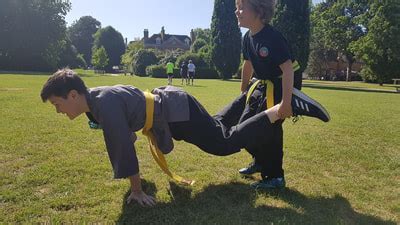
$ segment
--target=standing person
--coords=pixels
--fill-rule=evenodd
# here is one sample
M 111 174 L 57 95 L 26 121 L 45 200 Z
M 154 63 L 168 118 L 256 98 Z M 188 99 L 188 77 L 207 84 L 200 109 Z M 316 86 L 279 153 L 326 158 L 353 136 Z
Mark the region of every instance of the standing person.
M 247 148 L 262 139 L 266 142 L 271 141 L 273 126 L 279 118 L 277 112 L 279 108 L 279 104 L 250 118 L 237 126 L 229 127 L 224 126 L 219 119 L 224 115 L 210 116 L 204 108 L 194 97 L 180 89 L 172 86 L 157 88 L 150 92 L 143 92 L 132 86 L 125 85 L 105 86 L 88 89 L 81 78 L 71 70 L 65 69 L 58 71 L 49 78 L 44 85 L 40 94 L 43 102 L 49 101 L 56 108 L 56 112 L 65 114 L 72 120 L 85 112 L 90 121 L 90 126 L 102 128 L 108 154 L 116 179 L 123 178 L 129 178 L 131 185 L 131 193 L 127 199 L 128 203 L 133 200 L 142 205 L 147 205 L 151 206 L 155 204 L 155 199 L 142 191 L 138 160 L 136 155 L 134 143 L 136 139 L 135 132 L 143 129 L 144 134 L 150 136 L 151 143 L 157 146 L 157 151 L 166 154 L 172 151 L 174 146 L 172 139 L 185 141 L 194 144 L 204 151 L 213 155 L 224 156 L 239 152 L 241 148 Z M 326 122 L 329 121 L 329 115 L 323 107 L 313 100 L 299 91 L 292 96 L 293 115 L 306 115 L 318 118 Z M 294 102 L 300 102 L 309 106 L 307 111 L 297 106 Z M 173 177 L 169 170 L 165 170 L 166 163 L 164 160 L 164 171 Z
M 242 75 L 241 90 L 244 94 L 240 97 L 245 98 L 246 104 L 245 108 L 239 122 L 243 121 L 261 111 L 279 104 L 278 115 L 280 120 L 274 123 L 271 135 L 271 141 L 267 143 L 263 139 L 259 142 L 250 147 L 249 152 L 255 159 L 248 167 L 240 170 L 241 174 L 248 175 L 257 172 L 261 172 L 261 180 L 252 184 L 252 188 L 259 189 L 281 188 L 285 186 L 286 182 L 284 177 L 283 162 L 283 135 L 282 124 L 284 119 L 288 117 L 292 112 L 291 99 L 294 83 L 294 72 L 300 68 L 297 62 L 293 60 L 289 50 L 289 44 L 282 34 L 269 24 L 274 13 L 275 7 L 275 0 L 236 0 L 237 9 L 235 12 L 238 19 L 239 26 L 245 28 L 249 29 L 244 36 L 242 46 L 242 52 L 244 60 Z M 257 80 L 249 87 L 249 82 L 253 74 Z
M 169 61 L 166 66 L 166 70 L 168 78 L 168 85 L 172 85 L 173 74 L 174 70 L 174 64 L 170 61 Z
M 182 61 L 182 63 L 180 67 L 180 73 L 182 80 L 182 86 L 185 79 L 186 85 L 188 82 L 188 67 L 185 61 Z
M 190 79 L 192 80 L 192 84 L 193 86 L 193 82 L 195 74 L 195 68 L 196 68 L 192 61 L 193 60 L 189 60 L 188 69 L 188 84 L 190 84 Z

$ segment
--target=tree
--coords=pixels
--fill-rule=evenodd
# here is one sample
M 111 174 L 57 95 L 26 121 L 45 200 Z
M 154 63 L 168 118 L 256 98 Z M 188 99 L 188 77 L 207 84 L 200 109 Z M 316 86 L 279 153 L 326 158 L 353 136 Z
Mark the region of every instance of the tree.
M 196 53 L 203 47 L 207 45 L 207 43 L 204 39 L 198 38 L 197 37 L 194 43 L 193 43 L 191 47 L 191 51 L 194 53 Z
M 346 79 L 347 81 L 351 80 L 351 75 L 352 65 L 355 61 L 354 53 L 350 48 L 350 44 L 356 41 L 365 34 L 361 25 L 357 20 L 360 15 L 364 14 L 368 7 L 367 0 L 356 0 L 352 1 L 333 1 L 326 3 L 332 6 L 323 11 L 321 17 L 321 21 L 317 26 L 321 26 L 321 30 L 324 35 L 322 40 L 328 48 L 332 49 L 338 52 L 338 57 L 342 57 L 348 64 Z
M 93 65 L 94 65 L 96 69 L 99 69 L 104 70 L 104 68 L 108 65 L 109 59 L 106 51 L 104 47 L 102 45 L 101 47 L 95 50 L 92 56 L 92 60 L 91 61 Z
M 276 8 L 276 13 L 272 21 L 274 27 L 278 29 L 287 39 L 291 48 L 291 52 L 293 56 L 299 63 L 301 67 L 300 69 L 302 73 L 306 69 L 309 55 L 310 23 L 310 0 L 278 0 Z
M 150 65 L 156 64 L 158 60 L 155 54 L 152 50 L 148 50 L 142 49 L 144 50 L 139 50 L 139 51 L 135 56 L 133 61 L 132 64 L 133 73 L 140 76 L 146 76 L 146 67 Z
M 68 37 L 66 37 L 64 46 L 63 50 L 60 55 L 60 60 L 58 64 L 58 68 L 66 67 L 73 68 L 81 67 L 84 68 L 86 67 L 86 62 L 78 52 L 74 45 L 72 45 L 72 44 Z
M 60 59 L 60 55 L 65 45 L 66 25 L 65 20 L 65 16 L 70 9 L 70 5 L 69 1 L 35 0 L 0 0 L 0 7 L 0 69 L 15 70 L 36 70 L 47 71 L 56 69 L 58 63 Z
M 102 28 L 97 31 L 94 36 L 94 41 L 93 50 L 91 51 L 95 52 L 102 45 L 105 49 L 109 58 L 109 62 L 107 66 L 105 68 L 106 71 L 111 71 L 113 66 L 116 66 L 121 64 L 121 56 L 124 54 L 125 50 L 125 45 L 123 37 L 120 32 L 116 31 L 113 27 L 109 26 L 108 27 Z
M 350 48 L 356 53 L 356 55 L 364 61 L 366 65 L 362 72 L 365 79 L 375 81 L 381 84 L 389 81 L 394 77 L 399 75 L 398 65 L 400 65 L 400 44 L 398 40 L 400 40 L 400 6 L 396 0 L 389 0 L 385 1 L 372 1 L 370 8 L 364 15 L 364 21 L 368 21 L 365 25 L 367 34 L 352 44 Z
M 211 39 L 211 31 L 212 30 L 208 29 L 197 28 L 193 30 L 194 34 L 195 34 L 195 38 L 196 40 L 198 39 L 202 39 L 206 41 L 208 43 L 210 43 Z
M 138 52 L 140 50 L 144 49 L 144 44 L 142 40 L 140 41 L 133 41 L 129 43 L 124 54 L 123 54 L 121 58 L 121 62 L 124 66 L 126 70 L 132 71 L 132 69 L 131 67 L 135 56 Z
M 101 26 L 100 22 L 94 18 L 90 16 L 84 16 L 76 21 L 68 28 L 67 33 L 69 38 L 74 46 L 75 46 L 79 53 L 83 54 L 84 58 L 86 62 L 90 62 L 92 54 L 92 49 L 94 40 L 93 36 Z
M 230 79 L 237 71 L 240 63 L 241 45 L 241 34 L 235 12 L 235 0 L 215 0 L 211 26 L 211 58 L 221 78 L 226 79 Z
M 326 77 L 327 75 L 328 63 L 331 61 L 336 61 L 337 53 L 331 50 L 326 46 L 324 41 L 320 41 L 325 39 L 325 37 L 323 28 L 320 24 L 322 20 L 322 16 L 335 2 L 323 2 L 313 7 L 310 17 L 310 51 L 307 68 L 306 70 L 308 75 L 311 77 L 317 77 L 319 78 L 323 76 Z

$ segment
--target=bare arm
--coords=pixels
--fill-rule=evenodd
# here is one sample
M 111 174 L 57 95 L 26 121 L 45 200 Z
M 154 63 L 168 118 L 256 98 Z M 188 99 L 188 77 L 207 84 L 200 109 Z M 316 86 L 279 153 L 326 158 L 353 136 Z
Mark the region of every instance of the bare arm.
M 289 117 L 292 115 L 291 99 L 292 99 L 294 76 L 293 68 L 291 60 L 287 60 L 287 61 L 280 65 L 280 67 L 283 73 L 282 78 L 282 100 L 281 105 L 278 111 L 278 116 L 282 119 Z
M 248 60 L 244 60 L 244 63 L 242 69 L 241 89 L 241 91 L 242 93 L 246 91 L 250 80 L 253 73 L 253 67 L 251 63 L 252 62 Z

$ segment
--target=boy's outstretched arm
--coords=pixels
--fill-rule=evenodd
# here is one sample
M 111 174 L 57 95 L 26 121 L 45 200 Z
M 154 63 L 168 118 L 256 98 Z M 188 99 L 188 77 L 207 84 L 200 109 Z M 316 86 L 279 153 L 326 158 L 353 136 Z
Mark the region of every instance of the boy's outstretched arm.
M 141 206 L 153 206 L 157 203 L 156 202 L 155 198 L 143 192 L 141 184 L 141 180 L 140 175 L 139 173 L 132 176 L 129 176 L 129 178 L 131 185 L 131 193 L 127 199 L 127 204 L 128 204 L 133 200 L 137 201 Z

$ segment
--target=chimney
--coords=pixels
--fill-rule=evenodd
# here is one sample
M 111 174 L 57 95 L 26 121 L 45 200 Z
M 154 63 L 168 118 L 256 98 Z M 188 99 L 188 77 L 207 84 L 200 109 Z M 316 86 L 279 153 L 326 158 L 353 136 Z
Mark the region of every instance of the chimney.
M 196 39 L 195 34 L 193 30 L 194 29 L 191 29 L 190 36 L 191 40 L 191 44 L 193 44 L 195 40 Z
M 126 48 L 128 44 L 127 39 L 128 38 L 125 38 L 125 46 Z
M 161 31 L 161 40 L 164 41 L 165 34 L 165 30 L 163 25 Z
M 147 40 L 149 37 L 149 33 L 148 29 L 144 29 L 144 40 Z

